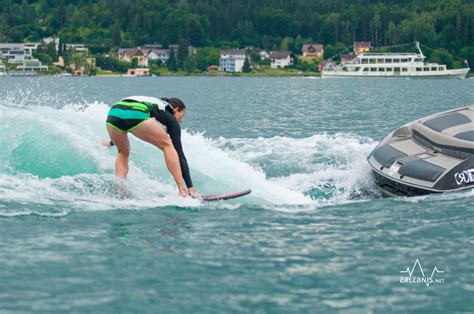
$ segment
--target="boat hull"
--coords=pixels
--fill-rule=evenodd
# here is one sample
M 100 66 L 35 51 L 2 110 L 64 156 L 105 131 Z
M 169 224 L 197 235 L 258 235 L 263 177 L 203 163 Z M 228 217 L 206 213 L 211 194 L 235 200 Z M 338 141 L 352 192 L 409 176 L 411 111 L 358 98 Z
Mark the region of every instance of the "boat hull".
M 464 107 L 428 116 L 411 122 L 395 130 L 379 143 L 367 158 L 372 170 L 375 183 L 380 190 L 383 196 L 403 196 L 407 197 L 438 193 L 453 192 L 474 189 L 474 105 Z
M 372 175 L 375 183 L 381 193 L 385 197 L 407 197 L 427 195 L 428 194 L 441 193 L 444 191 L 438 191 L 428 190 L 418 187 L 407 185 L 406 183 L 398 182 L 389 177 L 387 177 L 372 169 Z
M 469 71 L 469 69 L 461 69 L 447 70 L 440 73 L 434 74 L 427 74 L 423 72 L 417 73 L 398 73 L 400 74 L 392 73 L 385 73 L 382 75 L 381 73 L 361 72 L 356 71 L 352 72 L 336 71 L 323 71 L 321 75 L 322 78 L 399 78 L 422 79 L 464 79 Z

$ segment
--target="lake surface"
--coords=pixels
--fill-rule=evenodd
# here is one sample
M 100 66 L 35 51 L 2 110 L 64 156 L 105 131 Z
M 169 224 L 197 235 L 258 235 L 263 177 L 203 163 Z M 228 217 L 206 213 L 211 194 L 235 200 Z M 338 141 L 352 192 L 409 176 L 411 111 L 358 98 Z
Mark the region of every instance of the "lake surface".
M 368 312 L 404 312 L 408 311 L 443 312 L 472 311 L 474 288 L 474 192 L 407 198 L 381 199 L 373 184 L 366 158 L 378 142 L 393 129 L 418 117 L 474 103 L 474 80 L 325 80 L 317 78 L 217 78 L 185 77 L 127 78 L 17 78 L 1 77 L 0 87 L 0 312 L 186 313 L 255 312 L 259 313 Z M 116 151 L 99 146 L 99 140 L 108 138 L 104 123 L 109 105 L 129 95 L 181 97 L 189 108 L 183 124 L 183 143 L 195 185 L 200 193 L 207 194 L 252 188 L 253 194 L 239 199 L 212 204 L 202 204 L 198 200 L 180 198 L 158 150 L 131 137 L 132 154 L 127 187 L 132 196 L 125 198 L 118 192 L 113 170 Z M 423 278 L 419 265 L 427 278 L 432 275 L 433 282 L 416 282 L 416 278 Z M 404 282 L 407 269 L 414 272 L 409 282 Z

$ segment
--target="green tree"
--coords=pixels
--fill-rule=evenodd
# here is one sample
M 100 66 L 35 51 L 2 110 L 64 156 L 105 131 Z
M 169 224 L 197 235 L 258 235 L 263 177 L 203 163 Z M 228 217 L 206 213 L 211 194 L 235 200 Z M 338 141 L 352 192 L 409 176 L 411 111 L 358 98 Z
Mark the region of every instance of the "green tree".
M 138 59 L 136 58 L 132 58 L 131 64 L 131 68 L 138 68 L 139 64 L 138 66 Z
M 55 25 L 57 28 L 59 30 L 63 28 L 65 26 L 67 18 L 67 13 L 65 5 L 64 0 L 60 0 L 59 5 L 59 6 L 56 11 L 55 21 Z
M 178 66 L 179 67 L 183 67 L 184 61 L 188 56 L 189 54 L 189 43 L 188 41 L 184 39 L 180 39 L 178 42 L 177 60 Z
M 188 73 L 192 73 L 196 68 L 196 64 L 195 59 L 193 56 L 189 56 L 185 58 L 183 62 L 183 69 Z
M 39 60 L 44 64 L 49 64 L 53 63 L 53 58 L 49 55 L 46 53 L 41 52 L 37 51 L 34 51 L 32 55 L 33 55 L 33 57 L 38 59 Z
M 117 21 L 114 26 L 113 33 L 112 42 L 112 46 L 116 47 L 120 47 L 120 46 L 122 42 L 122 38 L 120 26 L 119 22 Z
M 244 73 L 248 73 L 251 72 L 251 68 L 250 63 L 248 58 L 246 57 L 244 62 L 242 70 Z
M 372 35 L 372 41 L 377 47 L 379 44 L 379 35 L 382 24 L 381 17 L 379 12 L 376 12 L 370 22 L 371 31 Z
M 283 51 L 294 51 L 295 42 L 293 38 L 291 37 L 286 37 L 281 41 L 280 50 Z
M 213 65 L 219 65 L 220 56 L 220 52 L 219 49 L 210 47 L 205 47 L 207 48 L 198 48 L 197 51 L 195 58 L 196 66 L 197 69 L 202 72 L 206 71 L 208 66 Z
M 431 55 L 430 61 L 441 64 L 446 64 L 448 68 L 452 67 L 454 60 L 452 56 L 446 49 L 442 48 L 434 51 Z
M 398 43 L 398 33 L 397 28 L 394 22 L 392 21 L 391 20 L 388 24 L 387 31 L 388 44 L 390 45 L 394 45 Z
M 101 68 L 105 70 L 109 70 L 111 71 L 123 73 L 127 72 L 127 69 L 130 68 L 130 64 L 125 62 L 119 61 L 109 57 L 98 56 L 97 58 L 96 56 L 96 65 Z
M 168 70 L 175 72 L 178 70 L 178 65 L 174 50 L 175 49 L 171 49 L 170 51 L 170 55 L 167 61 L 167 66 Z

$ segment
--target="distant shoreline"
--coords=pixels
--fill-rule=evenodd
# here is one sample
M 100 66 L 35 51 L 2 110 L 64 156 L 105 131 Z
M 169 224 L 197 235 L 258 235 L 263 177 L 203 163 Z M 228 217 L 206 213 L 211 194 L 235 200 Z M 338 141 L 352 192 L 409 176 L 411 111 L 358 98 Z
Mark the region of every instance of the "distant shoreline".
M 92 76 L 63 76 L 52 74 L 41 75 L 33 76 L 20 76 L 0 75 L 0 79 L 2 77 L 90 77 L 111 78 L 115 78 L 119 77 L 126 78 L 130 78 L 134 77 L 138 78 L 157 77 L 313 77 L 320 78 L 322 73 L 314 72 L 310 72 L 304 74 L 288 73 L 276 74 L 254 73 L 238 73 L 228 74 L 230 73 L 220 74 L 222 73 L 216 74 L 212 73 L 200 74 L 193 73 L 189 74 L 169 74 L 169 73 L 157 75 L 143 76 L 132 76 L 124 74 L 103 74 Z M 466 75 L 466 79 L 474 78 L 474 73 L 469 73 Z

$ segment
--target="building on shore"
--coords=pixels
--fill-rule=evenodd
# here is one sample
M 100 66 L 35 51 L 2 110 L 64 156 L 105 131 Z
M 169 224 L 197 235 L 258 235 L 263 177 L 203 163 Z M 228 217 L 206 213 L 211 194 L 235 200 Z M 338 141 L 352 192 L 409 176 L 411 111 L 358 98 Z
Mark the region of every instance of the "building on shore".
M 7 59 L 9 64 L 23 64 L 24 61 L 28 61 L 35 60 L 32 55 L 33 51 L 37 50 L 39 43 L 0 43 L 0 58 Z
M 86 73 L 84 69 L 76 69 L 75 71 L 74 69 L 72 75 L 75 76 L 86 76 Z
M 220 57 L 220 67 L 221 71 L 226 72 L 242 72 L 244 63 L 246 58 L 246 53 L 245 49 L 240 49 L 238 50 L 221 50 Z
M 372 48 L 371 43 L 370 41 L 355 41 L 353 45 L 354 53 L 358 54 L 363 52 L 367 52 Z
M 17 66 L 17 71 L 28 71 L 41 72 L 46 71 L 48 70 L 48 66 L 42 65 L 42 63 L 38 60 L 34 59 L 36 60 L 25 60 L 22 64 Z
M 4 65 L 0 62 L 0 76 L 2 76 L 6 75 L 6 69 Z
M 150 75 L 149 70 L 148 68 L 129 68 L 127 71 L 127 76 L 148 76 Z
M 154 61 L 159 60 L 163 63 L 167 62 L 170 56 L 170 50 L 168 49 L 147 49 L 147 56 L 149 61 Z
M 278 68 L 284 68 L 289 66 L 293 64 L 293 54 L 290 52 L 276 51 L 272 51 L 271 53 L 270 51 L 271 68 L 275 69 Z
M 121 61 L 127 62 L 131 63 L 133 59 L 137 59 L 138 65 L 144 67 L 148 67 L 148 51 L 145 49 L 142 50 L 139 46 L 138 48 L 120 48 L 118 51 L 118 59 Z
M 33 57 L 33 51 L 37 50 L 39 45 L 38 43 L 0 43 L 0 59 L 6 59 L 9 64 L 17 65 L 16 72 L 27 71 L 47 71 L 49 66 L 42 65 L 41 61 Z
M 60 51 L 59 50 L 60 38 L 58 37 L 46 37 L 42 39 L 42 43 L 43 42 L 45 46 L 47 46 L 51 44 L 53 44 L 56 52 Z
M 324 45 L 322 44 L 305 44 L 302 49 L 303 55 L 302 59 L 306 61 L 307 60 L 323 59 L 324 49 Z
M 66 44 L 65 46 L 66 50 L 72 51 L 74 53 L 79 53 L 88 54 L 88 48 L 86 48 L 84 44 Z
M 96 58 L 92 57 L 86 57 L 78 62 L 77 65 L 74 61 L 69 64 L 68 67 L 72 72 L 73 76 L 79 76 L 90 75 L 92 70 L 96 68 Z M 63 61 L 57 63 L 58 65 L 63 64 L 64 64 L 64 60 L 60 57 L 59 61 Z
M 210 72 L 215 71 L 213 72 L 220 71 L 220 67 L 216 65 L 211 65 L 207 67 L 207 71 Z
M 90 69 L 95 69 L 96 67 L 96 58 L 94 57 L 87 57 L 85 60 L 87 64 Z
M 347 54 L 343 54 L 340 56 L 341 60 L 341 64 L 352 63 L 352 61 L 358 56 L 354 53 L 349 53 Z

